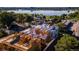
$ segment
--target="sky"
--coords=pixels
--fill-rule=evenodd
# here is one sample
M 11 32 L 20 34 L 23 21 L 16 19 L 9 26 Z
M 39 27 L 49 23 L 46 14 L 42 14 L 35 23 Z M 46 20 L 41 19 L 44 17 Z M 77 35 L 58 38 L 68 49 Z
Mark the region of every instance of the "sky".
M 74 7 L 77 6 L 75 7 L 79 6 L 78 0 L 0 0 L 0 7 Z

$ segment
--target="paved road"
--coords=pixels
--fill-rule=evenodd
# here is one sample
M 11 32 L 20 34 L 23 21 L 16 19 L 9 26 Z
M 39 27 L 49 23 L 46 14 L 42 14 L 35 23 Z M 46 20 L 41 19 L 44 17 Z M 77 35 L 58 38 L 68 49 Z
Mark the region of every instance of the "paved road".
M 53 41 L 52 39 L 44 49 L 43 51 L 45 51 L 49 49 L 50 48 L 51 50 L 51 45 L 53 45 L 53 43 L 55 40 L 54 38 Z

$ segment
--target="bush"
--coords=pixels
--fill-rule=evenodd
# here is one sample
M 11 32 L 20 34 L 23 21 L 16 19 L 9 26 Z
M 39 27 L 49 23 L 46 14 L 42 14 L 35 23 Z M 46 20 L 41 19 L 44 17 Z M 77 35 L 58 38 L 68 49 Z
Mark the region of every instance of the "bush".
M 79 44 L 78 40 L 74 37 L 67 34 L 63 34 L 65 35 L 59 39 L 61 40 L 58 40 L 56 45 L 55 46 L 55 50 L 60 51 L 65 51 L 63 50 L 69 51 L 74 50 L 78 50 L 78 45 L 79 47 L 78 43 Z

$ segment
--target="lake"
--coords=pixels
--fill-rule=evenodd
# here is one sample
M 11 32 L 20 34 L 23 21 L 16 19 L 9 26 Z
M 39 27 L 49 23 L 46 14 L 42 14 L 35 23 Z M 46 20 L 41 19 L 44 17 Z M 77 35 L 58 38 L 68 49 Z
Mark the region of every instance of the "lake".
M 37 10 L 33 11 L 29 10 L 10 10 L 7 12 L 12 12 L 19 13 L 23 13 L 36 14 L 40 14 L 52 16 L 55 15 L 60 15 L 65 14 L 74 13 L 76 11 L 69 11 L 68 13 L 68 10 L 57 11 L 51 10 Z

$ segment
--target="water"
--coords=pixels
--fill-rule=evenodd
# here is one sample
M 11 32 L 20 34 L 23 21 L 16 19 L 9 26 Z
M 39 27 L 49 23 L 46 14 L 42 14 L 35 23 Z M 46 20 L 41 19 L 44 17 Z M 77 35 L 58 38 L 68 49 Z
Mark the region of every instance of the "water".
M 36 14 L 40 14 L 52 16 L 55 15 L 60 15 L 65 14 L 74 13 L 76 11 L 69 11 L 69 12 L 65 10 L 64 12 L 64 10 L 60 11 L 48 10 L 38 10 L 34 11 L 28 10 L 10 10 L 7 12 L 12 12 L 19 13 L 23 13 Z

